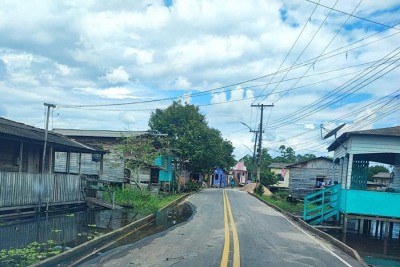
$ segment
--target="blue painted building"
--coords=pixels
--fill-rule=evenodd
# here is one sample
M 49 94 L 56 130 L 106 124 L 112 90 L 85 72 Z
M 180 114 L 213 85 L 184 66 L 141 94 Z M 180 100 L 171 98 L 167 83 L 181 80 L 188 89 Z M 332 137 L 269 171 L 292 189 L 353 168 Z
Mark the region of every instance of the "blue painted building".
M 155 160 L 155 165 L 159 167 L 160 167 L 159 176 L 159 182 L 172 182 L 174 177 L 174 170 L 172 160 L 173 162 L 173 156 L 165 155 L 164 155 L 157 157 Z
M 214 187 L 225 187 L 228 185 L 227 176 L 227 172 L 221 168 L 217 168 L 214 172 L 212 178 L 212 184 L 210 184 Z

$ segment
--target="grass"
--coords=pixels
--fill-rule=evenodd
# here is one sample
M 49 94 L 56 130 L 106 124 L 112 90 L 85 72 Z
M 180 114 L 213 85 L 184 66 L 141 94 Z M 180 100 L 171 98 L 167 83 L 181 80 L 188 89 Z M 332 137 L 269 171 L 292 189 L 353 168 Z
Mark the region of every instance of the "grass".
M 144 190 L 142 194 L 138 189 L 130 188 L 119 188 L 115 190 L 115 204 L 122 206 L 130 206 L 134 208 L 138 212 L 142 214 L 147 215 L 152 213 L 158 210 L 179 198 L 182 194 L 173 194 L 164 196 L 160 195 L 151 194 L 145 191 Z M 109 194 L 103 192 L 103 200 L 107 202 L 111 203 L 111 200 Z
M 269 203 L 280 208 L 284 211 L 292 213 L 302 213 L 303 211 L 303 202 L 299 202 L 295 203 L 287 201 L 286 200 L 286 199 L 281 198 L 278 196 L 274 195 L 270 196 L 265 196 L 265 195 L 261 197 L 261 198 L 268 203 Z

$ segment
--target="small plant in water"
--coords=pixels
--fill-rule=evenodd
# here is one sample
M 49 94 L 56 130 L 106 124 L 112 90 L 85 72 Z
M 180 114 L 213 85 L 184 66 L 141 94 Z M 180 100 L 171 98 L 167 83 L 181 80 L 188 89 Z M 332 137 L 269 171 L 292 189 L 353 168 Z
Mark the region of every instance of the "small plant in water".
M 60 250 L 56 248 L 56 242 L 52 240 L 48 240 L 46 243 L 42 243 L 34 242 L 23 248 L 12 249 L 4 250 L 0 250 L 0 266 L 11 267 L 11 266 L 22 267 L 30 265 L 49 257 L 60 254 Z

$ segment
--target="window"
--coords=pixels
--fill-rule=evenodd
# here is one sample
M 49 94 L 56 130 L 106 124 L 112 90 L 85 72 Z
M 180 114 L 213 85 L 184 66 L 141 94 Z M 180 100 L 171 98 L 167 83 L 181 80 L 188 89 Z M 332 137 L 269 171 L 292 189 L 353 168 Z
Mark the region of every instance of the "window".
M 277 174 L 276 177 L 278 181 L 284 181 L 284 176 L 283 178 L 282 174 Z
M 55 157 L 54 170 L 55 172 L 59 172 L 66 173 L 67 171 L 67 152 L 55 152 Z
M 218 180 L 219 179 L 219 175 L 217 174 L 215 174 L 214 177 L 215 180 Z

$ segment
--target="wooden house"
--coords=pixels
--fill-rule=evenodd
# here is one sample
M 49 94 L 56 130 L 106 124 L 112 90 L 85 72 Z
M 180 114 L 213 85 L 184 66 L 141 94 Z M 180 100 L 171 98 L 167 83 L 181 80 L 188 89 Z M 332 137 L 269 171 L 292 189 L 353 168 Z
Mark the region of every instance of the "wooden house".
M 231 181 L 229 180 L 234 179 L 236 187 L 238 185 L 244 186 L 247 183 L 248 179 L 248 174 L 246 166 L 245 166 L 243 161 L 239 161 L 235 166 L 230 169 L 228 177 L 228 181 Z
M 272 172 L 276 175 L 278 182 L 277 184 L 271 186 L 271 187 L 280 188 L 285 188 L 283 189 L 289 188 L 289 185 L 290 169 L 287 167 L 293 164 L 291 163 L 273 163 L 268 166 L 269 167 L 271 172 Z
M 377 184 L 387 187 L 390 186 L 390 185 L 392 181 L 391 173 L 387 172 L 380 172 L 372 176 L 373 180 L 374 183 Z
M 47 138 L 46 153 L 44 153 L 45 134 L 44 130 L 6 119 L 0 117 L 0 211 L 29 209 L 39 207 L 84 202 L 84 195 L 82 191 L 81 176 L 86 175 L 97 177 L 102 173 L 102 156 L 104 151 L 85 145 L 58 134 L 49 132 Z M 43 153 L 45 157 L 43 162 Z
M 321 184 L 326 184 L 333 183 L 334 177 L 334 165 L 332 160 L 324 157 L 319 157 L 305 161 L 296 163 L 286 166 L 286 168 L 290 171 L 289 182 L 289 190 L 293 197 L 302 199 L 306 195 L 318 190 Z
M 357 219 L 359 228 L 370 227 L 371 220 L 376 220 L 381 229 L 386 229 L 386 233 L 390 232 L 394 222 L 400 222 L 400 126 L 394 127 L 348 132 L 344 133 L 339 137 L 328 147 L 328 151 L 334 151 L 335 171 L 335 176 L 334 180 L 338 182 L 335 189 L 336 193 L 330 192 L 329 195 L 336 194 L 335 203 L 327 203 L 322 206 L 321 212 L 317 213 L 314 206 L 312 213 L 321 217 L 316 222 L 320 222 L 326 219 L 335 212 L 338 220 L 340 213 L 343 220 L 343 225 L 346 226 L 347 219 Z M 385 191 L 374 191 L 367 190 L 369 162 L 388 164 L 393 166 L 393 171 L 391 183 Z M 305 208 L 303 218 L 312 220 L 310 216 L 316 215 L 308 215 L 307 205 L 305 201 Z M 316 195 L 309 195 L 305 200 L 309 198 L 316 199 Z M 331 212 L 328 215 L 326 207 L 330 207 Z M 326 190 L 330 191 L 331 189 L 325 189 L 321 193 L 326 195 Z M 386 224 L 385 228 L 382 224 Z
M 173 174 L 172 161 L 172 157 L 168 156 L 161 156 L 156 159 L 153 165 L 146 166 L 140 169 L 138 175 L 131 174 L 129 170 L 124 166 L 125 159 L 116 149 L 122 139 L 126 137 L 140 137 L 154 135 L 146 131 L 121 131 L 99 130 L 88 130 L 66 129 L 53 129 L 54 132 L 62 134 L 82 143 L 92 146 L 100 148 L 108 152 L 104 156 L 104 162 L 103 173 L 101 178 L 110 182 L 120 184 L 124 184 L 132 182 L 145 186 L 154 185 L 158 185 L 159 182 L 172 181 Z
M 334 151 L 334 159 L 338 164 L 338 169 L 339 175 L 336 179 L 341 185 L 341 202 L 340 210 L 345 214 L 359 214 L 375 216 L 387 216 L 400 218 L 400 193 L 398 193 L 400 188 L 400 126 L 395 127 L 348 132 L 344 133 L 338 138 L 328 147 L 328 151 Z M 393 166 L 393 175 L 391 183 L 389 185 L 393 192 L 389 192 L 367 191 L 368 167 L 370 161 L 379 163 L 388 164 Z

